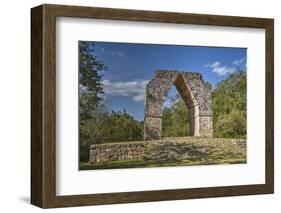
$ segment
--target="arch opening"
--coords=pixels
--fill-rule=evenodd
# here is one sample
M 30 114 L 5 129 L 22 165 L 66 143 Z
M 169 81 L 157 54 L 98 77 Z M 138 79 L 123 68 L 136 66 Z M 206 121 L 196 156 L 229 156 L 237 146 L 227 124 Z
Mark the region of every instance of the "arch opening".
M 179 137 L 190 136 L 190 135 L 189 112 L 182 98 L 178 92 L 175 86 L 173 85 L 170 90 L 169 90 L 165 101 L 162 107 L 162 123 L 161 136 L 162 138 L 171 137 Z

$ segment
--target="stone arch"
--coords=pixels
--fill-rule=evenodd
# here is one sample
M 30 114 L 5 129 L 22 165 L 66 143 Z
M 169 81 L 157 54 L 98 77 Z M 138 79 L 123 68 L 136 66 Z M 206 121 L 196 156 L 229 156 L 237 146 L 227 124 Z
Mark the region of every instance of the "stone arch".
M 190 132 L 191 136 L 202 137 L 213 137 L 213 125 L 211 103 L 211 85 L 208 83 L 203 81 L 201 73 L 172 71 L 166 70 L 157 70 L 152 80 L 148 82 L 146 89 L 146 102 L 145 107 L 144 130 L 144 139 L 147 140 L 161 139 L 162 119 L 162 106 L 167 97 L 168 92 L 171 88 L 174 85 L 185 103 L 190 115 L 189 123 L 190 125 Z

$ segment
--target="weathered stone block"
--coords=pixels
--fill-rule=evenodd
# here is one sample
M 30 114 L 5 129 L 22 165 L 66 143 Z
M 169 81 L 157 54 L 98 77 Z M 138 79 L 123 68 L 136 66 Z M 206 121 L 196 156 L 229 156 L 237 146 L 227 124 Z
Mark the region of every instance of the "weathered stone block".
M 144 127 L 145 131 L 144 132 L 144 136 L 146 140 L 159 139 L 161 138 L 162 121 L 162 117 L 156 117 L 146 116 L 145 118 Z

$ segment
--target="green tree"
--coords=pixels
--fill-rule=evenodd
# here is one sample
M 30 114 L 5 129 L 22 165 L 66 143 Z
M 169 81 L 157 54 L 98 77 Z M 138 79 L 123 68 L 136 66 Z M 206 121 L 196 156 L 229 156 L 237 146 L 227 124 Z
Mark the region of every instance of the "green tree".
M 224 80 L 217 84 L 212 94 L 213 123 L 215 137 L 226 137 L 241 138 L 245 138 L 247 133 L 246 118 L 247 115 L 246 110 L 246 73 L 241 70 L 230 75 Z
M 102 61 L 98 60 L 94 53 L 94 46 L 92 42 L 79 41 L 79 119 L 79 145 L 80 161 L 88 161 L 84 159 L 89 155 L 89 148 L 92 143 L 91 140 L 93 129 L 92 129 L 94 122 L 99 123 L 100 115 L 104 113 L 102 96 L 103 92 L 103 87 L 101 79 L 102 75 L 101 72 L 106 68 Z
M 104 141 L 105 142 L 110 142 L 127 141 L 142 140 L 143 138 L 143 125 L 142 125 L 131 116 L 124 110 L 123 112 L 116 112 L 112 111 L 108 118 L 107 125 L 106 123 L 106 128 L 108 132 L 107 137 Z
M 172 98 L 172 104 L 171 108 L 164 107 L 163 111 L 162 124 L 162 137 L 173 137 L 188 136 L 189 134 L 189 116 L 187 108 L 184 102 L 181 97 L 178 94 L 176 97 Z
M 131 116 L 124 110 L 123 112 L 116 112 L 112 111 L 111 113 L 105 112 L 99 114 L 89 119 L 85 119 L 80 122 L 80 162 L 87 162 L 89 159 L 89 148 L 91 144 L 108 143 L 117 142 L 136 141 L 143 140 L 143 123 L 136 120 Z
M 104 105 L 103 95 L 102 72 L 107 69 L 103 62 L 96 57 L 93 43 L 81 41 L 79 43 L 79 113 L 80 117 L 79 134 L 79 144 L 80 162 L 87 162 L 89 159 L 89 151 L 90 145 L 95 144 L 102 143 L 141 140 L 143 139 L 143 122 L 138 122 L 124 110 L 123 112 L 113 112 L 109 113 Z
M 106 69 L 106 68 L 102 61 L 97 59 L 97 58 L 94 54 L 94 45 L 90 42 L 80 41 L 79 44 L 79 108 L 80 118 L 84 119 L 91 117 L 94 111 L 101 107 L 102 101 L 103 87 L 101 79 L 102 75 L 101 72 Z

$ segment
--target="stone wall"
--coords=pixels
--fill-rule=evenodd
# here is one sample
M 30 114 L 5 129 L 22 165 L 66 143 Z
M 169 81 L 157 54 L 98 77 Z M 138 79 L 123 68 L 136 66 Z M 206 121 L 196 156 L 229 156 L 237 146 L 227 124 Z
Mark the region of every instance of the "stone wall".
M 90 148 L 90 157 L 89 162 L 92 163 L 106 162 L 109 161 L 124 160 L 141 159 L 143 155 L 144 145 L 144 143 L 140 142 L 141 143 L 135 142 L 137 143 L 116 143 L 98 144 L 92 145 Z
M 183 72 L 167 70 L 157 70 L 152 80 L 147 84 L 146 93 L 146 97 L 144 125 L 144 140 L 153 140 L 161 138 L 162 120 L 162 107 L 167 97 L 167 95 L 172 86 L 174 85 L 185 103 L 190 115 L 190 130 L 191 136 L 204 137 L 213 137 L 213 126 L 211 102 L 211 85 L 203 80 L 201 73 L 187 72 Z
M 246 157 L 246 139 L 223 139 L 182 137 L 175 139 L 164 139 L 155 141 L 148 141 L 120 143 L 102 144 L 92 145 L 90 149 L 90 156 L 89 163 L 98 163 L 121 160 L 147 160 L 161 162 L 173 161 L 177 159 L 184 159 L 189 160 L 214 158 L 216 159 L 231 158 L 232 156 L 236 158 L 240 155 Z

